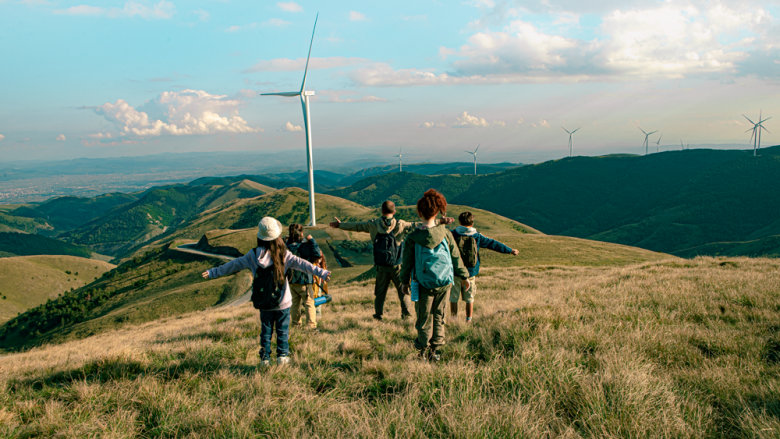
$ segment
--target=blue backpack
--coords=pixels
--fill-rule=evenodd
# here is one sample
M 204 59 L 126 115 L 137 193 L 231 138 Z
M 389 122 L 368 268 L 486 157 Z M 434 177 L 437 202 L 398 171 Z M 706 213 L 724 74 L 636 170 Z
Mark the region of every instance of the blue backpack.
M 415 242 L 415 276 L 417 281 L 423 287 L 427 289 L 433 289 L 452 284 L 454 279 L 454 274 L 451 256 L 446 237 L 439 245 L 432 249 L 428 248 Z

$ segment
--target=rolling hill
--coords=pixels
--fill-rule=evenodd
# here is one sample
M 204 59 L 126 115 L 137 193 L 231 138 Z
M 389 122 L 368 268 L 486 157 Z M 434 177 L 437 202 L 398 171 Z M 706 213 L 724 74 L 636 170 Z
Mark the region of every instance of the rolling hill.
M 137 194 L 111 193 L 91 198 L 67 196 L 53 198 L 37 205 L 28 205 L 19 207 L 11 213 L 16 216 L 44 220 L 51 224 L 58 231 L 71 230 L 98 218 L 115 208 L 138 200 Z
M 670 253 L 696 247 L 706 255 L 711 249 L 708 243 L 758 240 L 780 234 L 780 223 L 776 214 L 780 209 L 780 187 L 773 182 L 780 173 L 780 146 L 761 150 L 761 156 L 755 158 L 745 151 L 723 150 L 690 150 L 666 152 L 644 156 L 574 157 L 511 169 L 500 173 L 476 177 L 430 177 L 415 175 L 391 174 L 367 178 L 351 186 L 330 192 L 362 204 L 377 205 L 394 194 L 401 200 L 412 203 L 428 187 L 438 188 L 454 203 L 478 207 L 503 215 L 547 233 L 605 241 Z
M 474 171 L 473 163 L 463 162 L 453 162 L 449 163 L 425 163 L 403 164 L 404 172 L 426 175 L 467 174 L 472 175 Z M 398 172 L 398 165 L 390 165 L 378 166 L 367 168 L 346 176 L 338 181 L 339 186 L 346 186 L 351 185 L 369 176 L 381 175 Z M 505 163 L 496 163 L 480 165 L 477 170 L 479 174 L 490 174 L 521 166 L 523 164 Z
M 48 255 L 65 255 L 76 256 L 84 258 L 91 258 L 93 253 L 90 249 L 40 235 L 20 233 L 16 233 L 0 232 L 0 258 L 15 256 Z
M 50 299 L 54 300 L 59 296 L 73 289 L 77 289 L 84 286 L 114 267 L 110 263 L 71 256 L 32 256 L 10 257 L 0 259 L 0 305 L 0 324 L 17 315 Z

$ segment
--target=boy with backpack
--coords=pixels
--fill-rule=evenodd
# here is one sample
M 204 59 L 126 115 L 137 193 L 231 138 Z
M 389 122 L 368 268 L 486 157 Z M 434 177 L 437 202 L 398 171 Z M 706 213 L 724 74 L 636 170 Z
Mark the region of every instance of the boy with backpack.
M 479 274 L 480 264 L 479 249 L 486 248 L 501 253 L 519 255 L 519 251 L 509 247 L 502 243 L 486 237 L 477 232 L 473 226 L 474 222 L 474 215 L 467 211 L 460 214 L 458 218 L 460 225 L 452 231 L 463 261 L 469 273 L 469 286 L 464 285 L 460 280 L 456 278 L 450 296 L 451 317 L 456 318 L 458 311 L 458 303 L 461 298 L 466 304 L 466 322 L 470 323 L 472 319 L 474 295 L 476 294 L 476 287 L 475 278 Z
M 436 362 L 440 360 L 439 347 L 445 344 L 444 320 L 447 296 L 455 279 L 467 288 L 469 287 L 469 273 L 462 263 L 459 251 L 452 234 L 445 226 L 436 222 L 435 217 L 440 211 L 445 217 L 447 203 L 443 195 L 434 189 L 429 189 L 417 203 L 418 214 L 422 221 L 421 225 L 407 236 L 407 244 L 403 252 L 403 263 L 400 276 L 406 291 L 411 290 L 418 295 L 415 307 L 417 315 L 416 328 L 419 334 L 414 342 L 420 357 Z M 431 325 L 432 331 L 427 330 Z
M 304 311 L 307 317 L 307 325 L 309 329 L 316 329 L 317 325 L 316 307 L 314 302 L 315 298 L 314 282 L 313 275 L 295 270 L 288 270 L 286 275 L 290 285 L 292 296 L 291 318 L 293 326 L 301 326 Z M 291 253 L 311 263 L 315 263 L 319 259 L 321 252 L 317 243 L 310 234 L 304 239 L 304 229 L 302 225 L 293 223 L 289 227 L 289 235 L 286 242 L 286 246 Z
M 401 270 L 401 262 L 404 237 L 420 224 L 394 218 L 396 211 L 395 203 L 388 200 L 383 203 L 381 209 L 382 217 L 372 220 L 361 222 L 341 222 L 338 218 L 334 218 L 335 221 L 330 223 L 330 227 L 350 231 L 369 233 L 374 247 L 373 252 L 376 270 L 375 297 L 374 303 L 375 307 L 374 319 L 381 321 L 383 317 L 383 310 L 388 288 L 392 282 L 396 288 L 401 305 L 401 316 L 404 320 L 410 318 L 412 305 L 408 294 L 403 293 L 402 284 L 398 276 Z M 441 218 L 440 224 L 450 224 L 455 219 L 449 218 Z
M 292 299 L 289 283 L 285 275 L 286 271 L 291 269 L 315 275 L 327 281 L 332 273 L 315 266 L 289 252 L 280 236 L 282 232 L 282 224 L 272 217 L 265 217 L 258 223 L 257 247 L 241 257 L 215 268 L 210 269 L 202 273 L 204 279 L 213 279 L 245 269 L 249 269 L 253 272 L 252 302 L 255 308 L 260 310 L 261 328 L 260 341 L 261 345 L 260 354 L 262 365 L 270 365 L 271 338 L 275 327 L 277 338 L 277 365 L 289 364 L 289 336 L 290 310 Z

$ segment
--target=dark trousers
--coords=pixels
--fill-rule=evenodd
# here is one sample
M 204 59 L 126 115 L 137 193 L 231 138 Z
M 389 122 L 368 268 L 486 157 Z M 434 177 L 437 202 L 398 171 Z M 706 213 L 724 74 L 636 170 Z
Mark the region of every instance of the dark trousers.
M 276 348 L 277 357 L 289 355 L 289 345 L 288 341 L 289 337 L 290 313 L 290 308 L 282 310 L 270 311 L 260 310 L 261 328 L 260 341 L 261 347 L 260 354 L 263 359 L 270 359 L 271 345 L 271 340 L 275 327 L 277 338 L 277 350 Z
M 451 285 L 442 287 L 431 290 L 426 289 L 420 286 L 419 300 L 415 303 L 417 318 L 415 326 L 418 332 L 418 336 L 415 340 L 415 347 L 419 350 L 425 349 L 430 345 L 431 350 L 435 350 L 439 347 L 445 344 L 445 329 L 444 324 L 446 303 L 451 289 Z
M 401 265 L 397 265 L 393 267 L 376 266 L 377 274 L 375 288 L 375 315 L 382 318 L 384 305 L 386 298 L 388 289 L 391 283 L 396 287 L 401 307 L 402 317 L 411 316 L 412 303 L 409 295 L 402 292 L 400 276 Z

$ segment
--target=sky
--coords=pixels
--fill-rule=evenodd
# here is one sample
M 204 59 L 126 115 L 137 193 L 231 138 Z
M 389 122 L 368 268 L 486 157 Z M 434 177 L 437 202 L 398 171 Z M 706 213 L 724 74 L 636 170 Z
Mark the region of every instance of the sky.
M 561 127 L 574 131 L 574 155 L 644 153 L 642 129 L 649 132 L 653 151 L 679 149 L 681 145 L 749 149 L 751 124 L 743 118 L 774 117 L 763 124 L 762 145 L 777 145 L 780 114 L 780 1 L 627 0 L 514 0 L 356 2 L 197 0 L 0 0 L 0 161 L 134 156 L 164 152 L 234 151 L 273 152 L 306 148 L 299 98 L 259 96 L 263 93 L 299 91 L 315 18 L 319 12 L 306 85 L 310 91 L 315 168 L 318 154 L 370 152 L 391 157 L 402 151 L 405 161 L 471 160 L 466 151 L 480 145 L 479 161 L 535 162 L 568 156 L 568 135 Z

